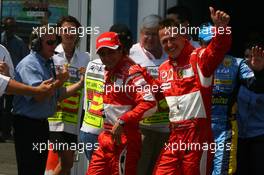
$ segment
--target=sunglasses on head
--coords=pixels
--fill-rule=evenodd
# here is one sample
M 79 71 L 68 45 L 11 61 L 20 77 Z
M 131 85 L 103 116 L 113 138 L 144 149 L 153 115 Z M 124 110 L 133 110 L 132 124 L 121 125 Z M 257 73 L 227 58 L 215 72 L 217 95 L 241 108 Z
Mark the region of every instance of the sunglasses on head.
M 57 44 L 57 40 L 47 40 L 46 43 L 47 45 L 51 46 Z

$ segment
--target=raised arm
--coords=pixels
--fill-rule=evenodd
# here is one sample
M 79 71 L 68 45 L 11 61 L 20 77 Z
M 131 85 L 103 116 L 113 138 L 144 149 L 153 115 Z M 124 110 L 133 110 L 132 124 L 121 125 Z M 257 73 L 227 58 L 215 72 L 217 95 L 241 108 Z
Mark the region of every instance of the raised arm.
M 214 72 L 217 67 L 222 61 L 224 59 L 224 55 L 226 54 L 229 49 L 231 45 L 231 27 L 227 26 L 230 20 L 230 16 L 226 13 L 222 11 L 219 10 L 215 11 L 213 7 L 209 7 L 211 15 L 211 18 L 214 24 L 214 28 L 213 26 L 214 32 L 214 36 L 211 41 L 209 45 L 205 48 L 204 49 L 200 49 L 197 54 L 198 54 L 199 59 L 198 60 L 198 65 L 204 77 L 210 77 Z

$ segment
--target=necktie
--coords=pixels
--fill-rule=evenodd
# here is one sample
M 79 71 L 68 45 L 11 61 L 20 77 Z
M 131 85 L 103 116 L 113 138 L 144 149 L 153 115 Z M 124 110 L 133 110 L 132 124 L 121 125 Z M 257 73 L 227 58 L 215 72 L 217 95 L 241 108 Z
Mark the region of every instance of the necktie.
M 56 75 L 55 66 L 53 60 L 54 59 L 48 59 L 46 63 L 49 68 L 50 68 L 52 77 L 55 79 L 56 79 Z

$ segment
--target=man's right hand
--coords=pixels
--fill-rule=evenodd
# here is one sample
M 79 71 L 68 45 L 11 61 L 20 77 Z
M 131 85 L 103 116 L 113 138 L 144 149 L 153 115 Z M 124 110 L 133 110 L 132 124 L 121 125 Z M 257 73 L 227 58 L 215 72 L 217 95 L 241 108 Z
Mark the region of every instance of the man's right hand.
M 216 12 L 215 9 L 213 7 L 209 7 L 209 9 L 211 14 L 211 18 L 213 22 L 216 27 L 226 27 L 228 24 L 230 20 L 230 16 L 228 14 L 223 11 L 217 10 Z

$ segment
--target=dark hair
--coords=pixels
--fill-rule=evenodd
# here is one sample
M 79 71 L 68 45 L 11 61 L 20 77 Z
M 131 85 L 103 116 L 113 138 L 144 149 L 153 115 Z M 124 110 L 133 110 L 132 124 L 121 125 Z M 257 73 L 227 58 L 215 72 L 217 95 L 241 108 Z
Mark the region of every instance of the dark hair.
M 111 26 L 109 30 L 111 32 L 116 32 L 118 34 L 119 38 L 119 39 L 121 43 L 124 47 L 125 51 L 129 54 L 129 51 L 133 44 L 133 40 L 132 33 L 129 29 L 127 25 L 123 24 L 115 24 Z
M 14 17 L 10 16 L 6 17 L 5 17 L 2 22 L 2 26 L 4 30 L 7 30 L 8 29 L 7 22 L 9 20 L 14 21 L 15 24 L 16 22 L 16 21 Z M 11 26 L 14 28 L 17 26 L 15 25 L 16 26 Z
M 72 16 L 62 16 L 57 22 L 57 27 L 62 27 L 63 23 L 67 22 L 74 23 L 76 28 L 82 27 L 81 26 L 80 22 L 74 17 Z M 80 40 L 80 37 L 79 34 L 75 44 L 78 44 Z M 61 42 L 61 38 L 59 35 L 59 42 Z
M 81 25 L 80 23 L 75 17 L 71 16 L 62 16 L 58 21 L 57 23 L 57 27 L 61 27 L 64 22 L 69 22 L 74 23 L 77 28 L 82 26 Z
M 48 25 L 43 25 L 38 27 L 32 31 L 29 39 L 29 46 L 31 50 L 38 52 L 42 49 L 41 41 L 43 36 L 45 36 L 45 34 L 48 34 L 53 32 L 52 28 L 55 29 L 55 27 L 51 25 L 47 24 Z M 58 42 L 58 35 L 56 35 L 56 39 Z M 40 35 L 41 34 L 43 35 Z
M 262 31 L 258 30 L 252 30 L 254 31 L 250 31 L 246 38 L 246 40 L 244 46 L 244 50 L 249 49 L 250 49 L 255 46 L 259 46 L 263 48 L 264 48 L 264 39 Z
M 165 18 L 165 19 L 159 22 L 159 30 L 164 29 L 162 28 L 175 27 L 179 27 L 179 23 L 178 25 L 174 20 L 167 18 Z
M 264 43 L 262 39 L 258 39 L 256 40 L 251 40 L 247 42 L 246 43 L 244 47 L 245 49 L 243 50 L 250 49 L 253 47 L 257 46 L 263 48 L 264 48 Z
M 190 9 L 186 6 L 174 6 L 172 7 L 167 10 L 167 14 L 170 15 L 168 14 L 173 14 L 178 15 L 178 17 L 181 23 L 187 21 L 190 23 L 191 23 L 192 19 L 192 14 Z
M 5 17 L 3 20 L 3 24 L 5 25 L 9 19 L 10 20 L 11 20 L 16 22 L 15 18 L 11 16 L 7 16 L 9 17 Z

